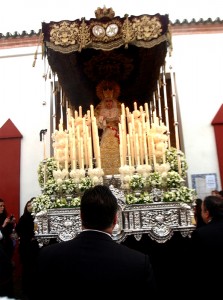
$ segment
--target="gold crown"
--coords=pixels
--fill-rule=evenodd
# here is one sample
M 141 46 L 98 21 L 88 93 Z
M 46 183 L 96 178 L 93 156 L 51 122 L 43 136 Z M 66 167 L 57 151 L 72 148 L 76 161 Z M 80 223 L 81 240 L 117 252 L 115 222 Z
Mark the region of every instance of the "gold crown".
M 106 8 L 105 6 L 102 8 L 98 7 L 96 11 L 95 9 L 95 15 L 97 19 L 105 18 L 109 18 L 112 19 L 115 15 L 115 13 L 112 8 Z

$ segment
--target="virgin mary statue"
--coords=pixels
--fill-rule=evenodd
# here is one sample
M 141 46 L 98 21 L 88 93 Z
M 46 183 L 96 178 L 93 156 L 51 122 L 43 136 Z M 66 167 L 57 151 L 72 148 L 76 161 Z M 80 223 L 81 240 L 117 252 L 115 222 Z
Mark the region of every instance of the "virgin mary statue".
M 119 144 L 119 140 L 118 123 L 120 122 L 121 110 L 121 104 L 118 100 L 120 93 L 120 88 L 118 84 L 114 81 L 103 80 L 96 86 L 96 93 L 99 99 L 100 99 L 100 103 L 96 106 L 95 110 L 95 114 L 97 121 L 98 128 L 102 130 L 102 133 L 100 141 L 101 161 L 101 165 L 104 171 L 104 175 L 112 175 L 119 174 L 120 161 Z

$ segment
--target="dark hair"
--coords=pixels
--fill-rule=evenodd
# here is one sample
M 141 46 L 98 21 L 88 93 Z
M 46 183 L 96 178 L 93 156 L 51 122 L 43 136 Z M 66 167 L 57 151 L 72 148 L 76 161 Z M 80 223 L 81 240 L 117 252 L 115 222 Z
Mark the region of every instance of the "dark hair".
M 80 209 L 82 221 L 82 225 L 86 228 L 101 230 L 103 230 L 111 226 L 114 220 L 116 214 L 118 210 L 118 205 L 116 197 L 113 194 L 110 189 L 106 186 L 98 185 L 85 191 L 82 197 L 81 202 Z
M 31 203 L 32 203 L 32 202 L 35 198 L 36 197 L 32 197 L 29 201 L 28 200 L 24 208 L 24 213 L 23 211 L 24 214 L 29 213 L 30 214 L 27 209 L 28 204 Z
M 223 190 L 220 190 L 219 193 L 220 196 L 223 197 Z
M 7 212 L 6 208 L 4 205 L 4 211 L 3 209 L 2 217 L 6 218 L 8 216 L 8 212 Z M 5 201 L 1 198 L 0 198 L 0 202 L 3 203 L 4 203 L 5 206 L 5 203 Z
M 196 226 L 197 228 L 203 225 L 205 225 L 205 221 L 204 223 L 201 213 L 201 208 L 203 200 L 201 198 L 197 198 L 195 201 L 194 212 L 194 217 L 196 222 Z
M 217 196 L 211 196 L 213 195 L 205 197 L 204 202 L 204 209 L 208 211 L 210 215 L 213 219 L 222 218 L 223 218 L 223 199 L 221 197 Z

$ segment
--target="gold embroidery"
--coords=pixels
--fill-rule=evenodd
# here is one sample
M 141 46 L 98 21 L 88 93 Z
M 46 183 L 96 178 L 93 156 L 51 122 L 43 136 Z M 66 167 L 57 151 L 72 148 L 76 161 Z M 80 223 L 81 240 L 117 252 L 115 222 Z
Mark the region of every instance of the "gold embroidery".
M 74 22 L 70 23 L 65 21 L 60 23 L 59 24 L 59 25 L 56 24 L 52 25 L 52 28 L 50 32 L 50 41 L 54 43 L 56 45 L 67 46 L 76 44 L 78 39 L 79 27 L 77 23 Z
M 139 40 L 143 40 L 147 41 L 152 39 L 157 38 L 161 35 L 162 31 L 162 25 L 156 16 L 151 18 L 147 16 L 143 16 L 140 18 L 134 18 L 133 21 L 133 28 L 135 32 L 136 39 Z

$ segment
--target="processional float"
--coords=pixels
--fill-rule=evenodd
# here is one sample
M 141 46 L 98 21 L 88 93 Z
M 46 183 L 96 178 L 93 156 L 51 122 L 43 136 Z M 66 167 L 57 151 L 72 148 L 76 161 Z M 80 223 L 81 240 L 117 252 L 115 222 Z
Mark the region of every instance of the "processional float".
M 63 241 L 72 239 L 82 230 L 79 213 L 80 198 L 85 189 L 98 184 L 107 184 L 117 198 L 119 206 L 119 218 L 112 237 L 118 242 L 125 240 L 127 236 L 132 235 L 139 241 L 144 233 L 157 242 L 164 243 L 178 230 L 184 236 L 189 236 L 194 229 L 192 204 L 195 196 L 195 190 L 186 187 L 187 162 L 180 148 L 174 73 L 171 65 L 166 73 L 166 56 L 171 57 L 172 45 L 168 15 L 115 16 L 113 9 L 104 7 L 95 11 L 96 18 L 46 23 L 42 23 L 43 53 L 49 65 L 45 78 L 50 77 L 52 81 L 52 113 L 53 117 L 52 140 L 52 156 L 40 162 L 38 173 L 42 194 L 36 198 L 33 204 L 35 214 L 36 236 L 40 243 L 47 244 L 52 239 Z M 96 113 L 99 102 L 95 88 L 102 82 L 110 83 L 115 81 L 120 88 L 118 103 L 120 111 L 117 129 L 102 119 L 102 138 L 100 134 L 100 122 Z M 114 141 L 106 144 L 106 154 L 102 153 L 102 141 L 105 130 L 109 129 Z M 110 159 L 117 149 L 119 167 L 112 168 L 113 163 Z M 118 145 L 115 151 L 114 144 Z M 106 159 L 101 159 L 104 154 Z

